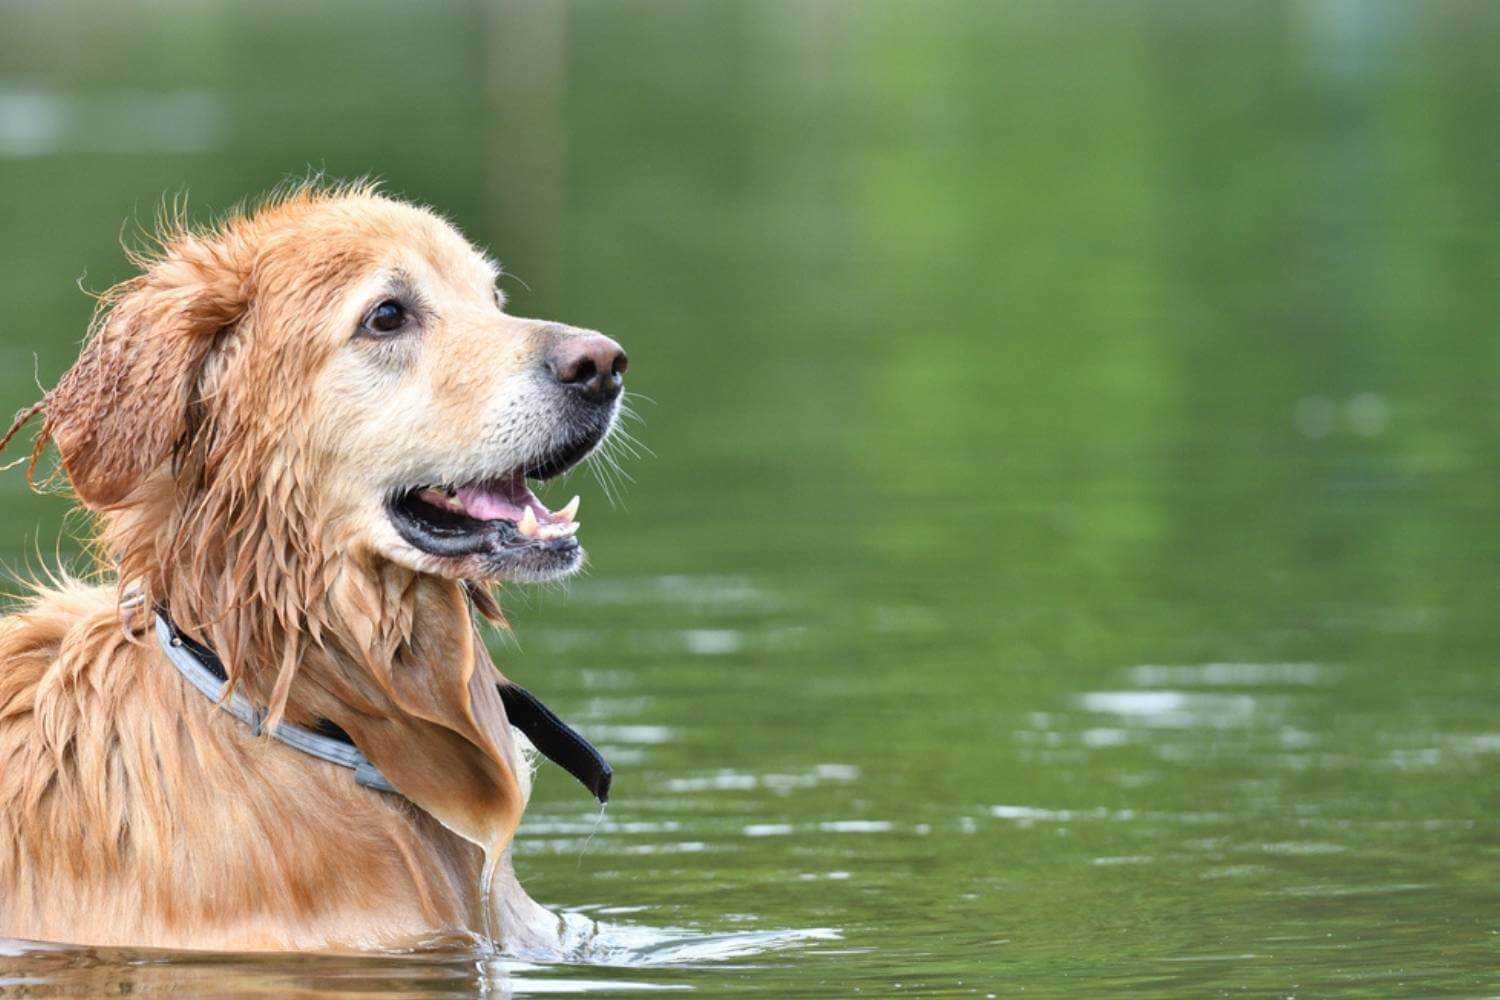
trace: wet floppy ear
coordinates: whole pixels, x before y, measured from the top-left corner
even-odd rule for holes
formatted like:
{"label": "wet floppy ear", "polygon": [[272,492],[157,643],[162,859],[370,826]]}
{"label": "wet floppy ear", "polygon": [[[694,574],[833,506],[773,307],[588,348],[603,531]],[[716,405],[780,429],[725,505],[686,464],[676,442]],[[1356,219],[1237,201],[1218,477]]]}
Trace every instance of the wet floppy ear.
{"label": "wet floppy ear", "polygon": [[248,302],[246,273],[221,241],[184,235],[169,244],[165,254],[142,275],[112,290],[77,361],[45,398],[44,437],[55,443],[76,493],[89,508],[100,509],[123,502],[147,474],[169,461],[188,435],[200,374],[220,334],[240,318]]}
{"label": "wet floppy ear", "polygon": [[[353,697],[343,693],[321,710],[347,732],[365,755],[402,794],[449,829],[497,857],[513,835],[525,805],[527,791],[512,765],[520,760],[497,685],[498,677],[470,618],[464,590],[439,578],[412,578],[404,570],[393,570],[381,581],[342,575],[336,600],[346,613],[345,630],[365,652],[363,665],[374,687]],[[351,711],[350,706],[364,702],[363,710]]]}

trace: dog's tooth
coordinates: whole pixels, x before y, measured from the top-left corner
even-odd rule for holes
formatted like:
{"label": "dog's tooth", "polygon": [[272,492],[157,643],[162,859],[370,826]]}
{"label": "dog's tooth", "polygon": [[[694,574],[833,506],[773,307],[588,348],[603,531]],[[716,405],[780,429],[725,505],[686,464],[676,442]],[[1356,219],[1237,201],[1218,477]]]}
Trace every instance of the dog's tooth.
{"label": "dog's tooth", "polygon": [[538,537],[540,529],[534,510],[528,506],[518,524],[518,528],[521,534],[527,537],[533,538]]}
{"label": "dog's tooth", "polygon": [[559,510],[555,515],[555,519],[564,523],[569,523],[573,522],[581,503],[581,497],[575,495],[566,506]]}
{"label": "dog's tooth", "polygon": [[435,506],[442,507],[462,513],[464,509],[462,503],[452,496],[437,489],[426,489],[420,495],[421,499]]}

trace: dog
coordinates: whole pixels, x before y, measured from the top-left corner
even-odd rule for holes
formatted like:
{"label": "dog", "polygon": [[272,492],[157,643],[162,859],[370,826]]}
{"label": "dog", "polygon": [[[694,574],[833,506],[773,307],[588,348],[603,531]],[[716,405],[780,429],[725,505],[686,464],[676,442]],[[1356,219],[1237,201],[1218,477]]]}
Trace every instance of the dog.
{"label": "dog", "polygon": [[601,446],[618,421],[627,359],[619,344],[597,332],[507,315],[497,267],[436,213],[360,184],[301,184],[203,229],[169,219],[148,251],[131,254],[139,273],[105,294],[77,363],[10,430],[41,414],[31,465],[50,443],[73,493],[90,514],[99,571],[87,580],[60,575],[35,587],[0,624],[0,936],[101,945],[227,950],[399,950],[455,940],[522,951],[555,944],[561,922],[522,891],[509,849],[531,790],[529,752],[511,724],[524,711],[603,798],[610,775],[589,746],[497,671],[478,632],[483,618],[505,625],[491,588],[498,583],[561,580],[582,565],[576,503],[550,511],[527,484],[563,474]]}

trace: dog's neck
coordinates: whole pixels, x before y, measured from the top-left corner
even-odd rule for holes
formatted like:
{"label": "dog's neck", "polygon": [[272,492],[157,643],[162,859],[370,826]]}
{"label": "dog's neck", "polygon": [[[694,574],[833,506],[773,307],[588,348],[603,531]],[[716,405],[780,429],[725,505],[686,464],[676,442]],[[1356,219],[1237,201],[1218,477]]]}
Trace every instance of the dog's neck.
{"label": "dog's neck", "polygon": [[[137,590],[145,601],[166,607],[179,627],[211,646],[223,661],[232,686],[269,711],[268,724],[328,719],[342,729],[400,792],[455,833],[496,857],[509,843],[524,807],[526,777],[496,685],[497,675],[477,631],[468,595],[460,583],[413,571],[382,559],[359,557],[336,541],[305,545],[285,521],[263,524],[258,538],[236,534],[233,523],[217,531],[194,526],[181,530],[185,514],[173,509],[115,511],[106,518],[101,537],[118,562],[123,588]],[[146,534],[153,517],[167,532]]]}

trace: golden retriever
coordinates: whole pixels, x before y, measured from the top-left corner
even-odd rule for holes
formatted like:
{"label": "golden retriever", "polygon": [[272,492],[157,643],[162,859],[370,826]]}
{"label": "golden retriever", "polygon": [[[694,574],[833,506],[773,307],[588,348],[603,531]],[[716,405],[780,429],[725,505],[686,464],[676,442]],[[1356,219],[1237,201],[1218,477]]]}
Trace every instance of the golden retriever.
{"label": "golden retriever", "polygon": [[[508,851],[531,789],[528,759],[509,722],[476,617],[501,618],[487,587],[497,582],[558,580],[582,564],[573,506],[550,512],[526,485],[561,474],[601,444],[617,419],[626,357],[617,343],[595,332],[507,315],[495,265],[435,213],[382,195],[370,185],[300,186],[202,231],[172,222],[152,252],[134,259],[142,272],[107,293],[77,363],[14,425],[44,414],[32,461],[50,441],[95,527],[100,578],[43,585],[0,624],[0,936],[96,944],[244,950],[404,948],[453,939],[525,949],[555,942],[560,922],[520,889]],[[186,682],[156,639],[154,608],[219,657],[230,688],[264,711],[265,733],[284,723],[344,734],[399,795],[357,784],[349,772],[254,731]]]}

